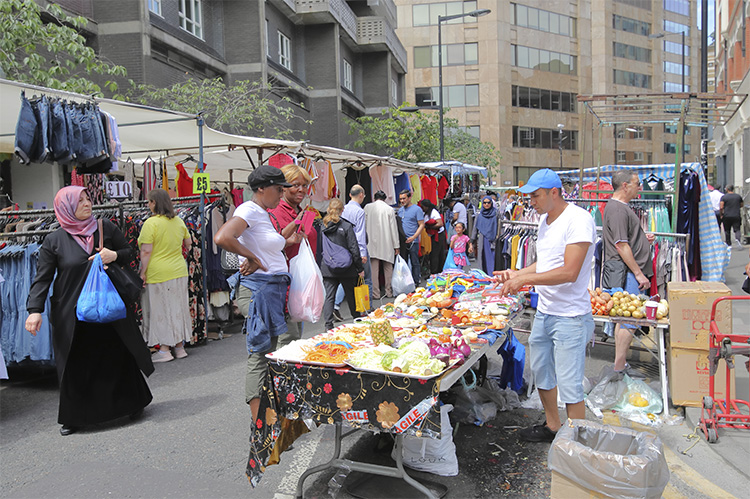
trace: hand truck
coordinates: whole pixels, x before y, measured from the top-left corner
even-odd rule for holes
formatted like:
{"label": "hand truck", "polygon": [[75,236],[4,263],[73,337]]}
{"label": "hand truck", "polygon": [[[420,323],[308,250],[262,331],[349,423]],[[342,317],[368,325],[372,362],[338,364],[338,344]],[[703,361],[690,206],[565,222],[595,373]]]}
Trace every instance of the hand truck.
{"label": "hand truck", "polygon": [[[725,296],[715,300],[712,305],[709,338],[709,395],[703,397],[700,424],[702,430],[708,442],[713,443],[718,442],[718,427],[725,427],[750,429],[750,400],[730,399],[731,389],[731,384],[734,378],[732,371],[734,367],[734,354],[750,355],[750,335],[724,334],[719,331],[715,320],[717,305],[721,302],[726,300],[733,301],[737,300],[750,301],[750,297],[738,296]],[[715,376],[720,358],[726,361],[726,384],[724,400],[715,400]]]}

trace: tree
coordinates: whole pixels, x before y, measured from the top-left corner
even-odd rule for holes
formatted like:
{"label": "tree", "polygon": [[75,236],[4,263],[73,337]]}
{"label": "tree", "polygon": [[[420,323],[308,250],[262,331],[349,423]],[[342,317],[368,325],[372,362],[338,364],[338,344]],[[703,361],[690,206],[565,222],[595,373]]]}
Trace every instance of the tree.
{"label": "tree", "polygon": [[[58,5],[50,4],[44,9],[32,0],[1,0],[0,5],[0,70],[5,78],[36,85],[85,94],[101,93],[101,87],[89,78],[94,75],[106,77],[126,77],[125,68],[101,59],[91,47],[87,46],[85,37],[78,32],[88,24],[87,18],[66,16]],[[105,86],[110,92],[117,92],[117,84],[113,79],[106,81]]]}
{"label": "tree", "polygon": [[242,135],[261,136],[269,135],[278,139],[292,139],[299,136],[304,136],[306,132],[305,128],[295,129],[293,123],[297,121],[308,127],[312,122],[299,117],[295,112],[293,100],[286,96],[280,96],[282,89],[260,81],[239,81],[229,86],[220,78],[201,80],[190,79],[167,88],[159,88],[149,85],[136,85],[126,94],[129,100],[142,104],[189,113],[202,113],[208,126],[229,133]]}
{"label": "tree", "polygon": [[[367,116],[345,120],[350,127],[349,133],[356,137],[350,145],[354,150],[392,157],[411,162],[429,162],[436,161],[440,158],[439,144],[440,140],[439,116],[437,112],[406,112],[401,110],[408,105],[404,104],[398,109],[383,110],[380,116]],[[460,129],[457,119],[444,116],[444,143],[446,160],[453,160],[486,167],[492,172],[500,163],[501,156],[492,143],[483,142]]]}

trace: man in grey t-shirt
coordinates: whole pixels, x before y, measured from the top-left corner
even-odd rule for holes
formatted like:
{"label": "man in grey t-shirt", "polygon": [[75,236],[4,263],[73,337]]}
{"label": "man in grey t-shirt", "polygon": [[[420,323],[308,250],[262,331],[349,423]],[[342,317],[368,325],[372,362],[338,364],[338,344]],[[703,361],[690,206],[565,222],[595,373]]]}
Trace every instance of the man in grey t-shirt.
{"label": "man in grey t-shirt", "polygon": [[[603,228],[602,235],[604,246],[604,264],[605,270],[602,281],[602,288],[622,287],[630,294],[639,294],[643,289],[647,295],[650,284],[650,278],[653,274],[650,243],[654,238],[653,234],[645,234],[640,225],[640,221],[628,203],[640,194],[641,184],[638,175],[626,170],[621,170],[613,173],[612,184],[615,191],[612,198],[607,204],[603,213]],[[618,325],[614,329],[616,348],[614,370],[621,371],[627,367],[626,360],[627,351],[633,336],[632,331],[637,327],[629,324]],[[623,272],[618,272],[618,265]]]}

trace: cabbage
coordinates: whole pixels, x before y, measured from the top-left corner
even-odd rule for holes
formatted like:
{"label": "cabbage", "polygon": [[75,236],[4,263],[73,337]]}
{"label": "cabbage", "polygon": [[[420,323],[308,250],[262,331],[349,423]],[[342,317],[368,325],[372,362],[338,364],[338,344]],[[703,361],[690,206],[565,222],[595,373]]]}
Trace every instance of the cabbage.
{"label": "cabbage", "polygon": [[400,356],[401,352],[397,350],[391,350],[382,355],[380,363],[384,369],[388,370],[392,370],[392,365],[393,367],[394,360]]}

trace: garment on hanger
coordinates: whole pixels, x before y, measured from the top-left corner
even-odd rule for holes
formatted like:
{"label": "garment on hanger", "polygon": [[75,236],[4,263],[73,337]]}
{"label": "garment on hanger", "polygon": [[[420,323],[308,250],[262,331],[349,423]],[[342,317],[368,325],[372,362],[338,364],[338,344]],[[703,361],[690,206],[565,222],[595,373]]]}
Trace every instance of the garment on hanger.
{"label": "garment on hanger", "polygon": [[[394,177],[394,181],[395,185],[394,189],[397,196],[404,190],[412,191],[411,186],[409,179],[409,173],[402,173],[400,176]],[[398,203],[398,198],[396,200]]]}
{"label": "garment on hanger", "polygon": [[179,162],[174,165],[178,172],[176,180],[177,197],[191,196],[194,194],[193,187],[193,181],[192,177],[188,174],[182,162]]}
{"label": "garment on hanger", "polygon": [[419,174],[409,174],[409,178],[412,194],[412,202],[416,204],[417,203],[423,199],[422,194],[421,183]]}
{"label": "garment on hanger", "polygon": [[438,183],[437,192],[439,199],[444,199],[450,189],[450,183],[448,179],[447,179],[445,175],[441,175]]}
{"label": "garment on hanger", "polygon": [[372,198],[373,191],[370,171],[367,167],[360,170],[348,167],[346,170],[345,183],[346,189],[343,194],[345,199],[347,199],[351,188],[356,184],[360,185],[365,191],[365,199],[363,202],[362,207],[364,207]]}
{"label": "garment on hanger", "polygon": [[422,198],[430,200],[434,205],[438,206],[437,184],[437,180],[435,177],[428,175],[423,175],[420,179],[420,184],[422,191]]}
{"label": "garment on hanger", "polygon": [[288,164],[296,164],[295,158],[289,155],[282,153],[278,153],[269,157],[268,161],[268,165],[273,167],[280,168]]}
{"label": "garment on hanger", "polygon": [[372,192],[375,193],[382,190],[386,194],[386,198],[385,202],[390,205],[396,204],[398,200],[394,185],[393,176],[391,167],[383,165],[377,165],[369,168],[372,185]]}

